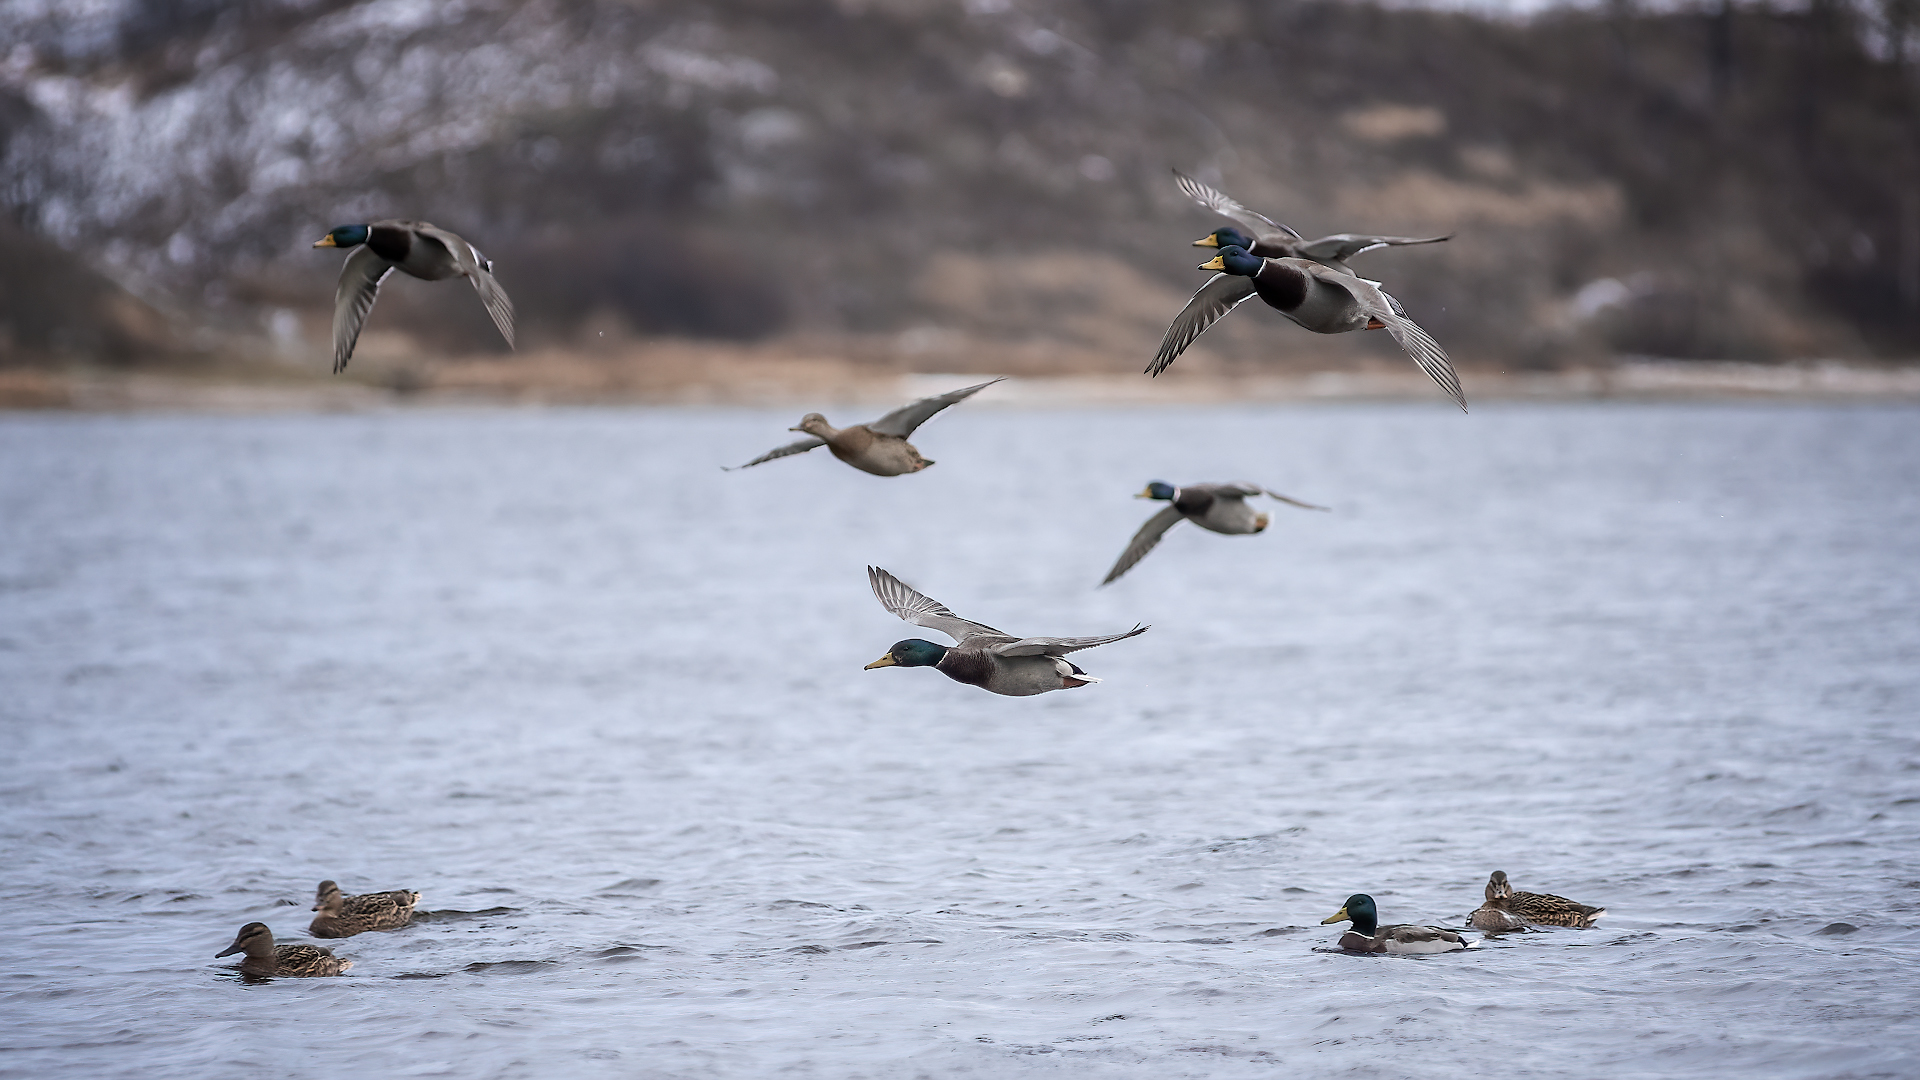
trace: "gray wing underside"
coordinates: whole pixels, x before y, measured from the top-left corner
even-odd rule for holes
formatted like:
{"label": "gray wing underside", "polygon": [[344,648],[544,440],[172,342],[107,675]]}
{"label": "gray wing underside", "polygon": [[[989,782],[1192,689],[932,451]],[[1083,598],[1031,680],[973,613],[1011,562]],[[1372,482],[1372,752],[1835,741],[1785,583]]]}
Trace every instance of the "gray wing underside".
{"label": "gray wing underside", "polygon": [[1012,657],[1042,655],[1056,657],[1126,639],[1144,633],[1149,627],[1137,624],[1133,629],[1119,634],[1089,637],[1032,637],[993,646],[988,651],[999,655]]}
{"label": "gray wing underside", "polygon": [[825,444],[824,440],[809,436],[810,437],[774,449],[738,467],[721,467],[726,471],[748,468],[768,461],[809,451]]}
{"label": "gray wing underside", "polygon": [[1263,494],[1276,500],[1305,509],[1327,511],[1328,507],[1310,503],[1290,497],[1255,484],[1243,482],[1191,486],[1210,489],[1218,494],[1232,497],[1247,498]]}
{"label": "gray wing underside", "polygon": [[1152,362],[1145,371],[1156,378],[1196,339],[1212,325],[1256,293],[1252,278],[1221,273],[1215,275],[1197,291],[1170,325]]}
{"label": "gray wing underside", "polygon": [[1295,241],[1302,239],[1301,235],[1290,227],[1250,210],[1227,195],[1175,169],[1176,182],[1183,192],[1200,205],[1233,220],[1253,233],[1256,241],[1268,240]]}
{"label": "gray wing underside", "polygon": [[1108,584],[1125,574],[1158,544],[1166,531],[1183,519],[1184,515],[1176,508],[1169,505],[1154,515],[1138,530],[1101,584]]}
{"label": "gray wing underside", "polygon": [[355,247],[345,261],[336,290],[336,306],[333,319],[334,363],[333,371],[336,375],[344,371],[353,353],[358,337],[376,299],[381,284],[394,269],[394,265],[376,255],[366,246]]}
{"label": "gray wing underside", "polygon": [[1427,238],[1416,238],[1355,234],[1335,234],[1296,247],[1300,256],[1322,262],[1343,261],[1364,253],[1384,247],[1437,243],[1449,240],[1452,234]]}
{"label": "gray wing underside", "polygon": [[971,638],[985,637],[1008,643],[1016,642],[1013,636],[988,626],[959,617],[944,605],[918,592],[882,568],[868,566],[870,584],[876,597],[885,608],[901,620],[946,634],[958,642]]}
{"label": "gray wing underside", "polygon": [[1445,351],[1435,340],[1409,318],[1398,301],[1379,288],[1376,283],[1326,267],[1316,266],[1312,271],[1319,280],[1345,288],[1370,316],[1381,322],[1401,347],[1430,378],[1446,391],[1464,412],[1469,410],[1457,376]]}
{"label": "gray wing underside", "polygon": [[491,273],[491,261],[483,259],[471,244],[455,234],[437,227],[422,224],[415,227],[416,231],[441,243],[450,253],[461,273],[472,282],[491,318],[511,348],[515,347],[514,310],[510,298]]}
{"label": "gray wing underside", "polygon": [[912,432],[937,413],[1004,379],[1000,377],[980,384],[917,401],[897,409],[866,425],[869,430],[879,434],[907,438]]}

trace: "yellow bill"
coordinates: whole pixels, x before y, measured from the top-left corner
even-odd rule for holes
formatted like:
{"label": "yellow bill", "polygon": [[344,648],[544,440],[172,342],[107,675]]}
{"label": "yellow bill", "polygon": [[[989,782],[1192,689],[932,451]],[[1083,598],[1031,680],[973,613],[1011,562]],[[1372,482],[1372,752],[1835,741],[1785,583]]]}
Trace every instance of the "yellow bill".
{"label": "yellow bill", "polygon": [[883,656],[877,660],[866,665],[863,670],[871,670],[891,666],[896,666],[896,662],[890,653]]}

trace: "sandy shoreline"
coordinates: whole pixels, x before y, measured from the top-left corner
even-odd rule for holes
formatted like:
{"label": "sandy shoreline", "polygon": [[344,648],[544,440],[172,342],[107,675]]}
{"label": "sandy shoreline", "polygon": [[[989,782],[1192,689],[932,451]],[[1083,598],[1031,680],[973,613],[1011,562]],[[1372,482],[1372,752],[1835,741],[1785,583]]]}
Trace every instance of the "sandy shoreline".
{"label": "sandy shoreline", "polygon": [[[661,405],[819,408],[878,405],[944,391],[990,376],[982,371],[917,372],[855,361],[800,356],[776,357],[685,351],[640,360],[550,353],[503,360],[370,363],[340,378],[274,364],[199,371],[133,371],[87,368],[0,370],[0,410],[111,412],[174,411],[232,413],[463,406]],[[1470,402],[1606,400],[1920,401],[1920,365],[1873,367],[1825,361],[1776,364],[1628,359],[1607,366],[1519,372],[1461,366]],[[1241,375],[1217,370],[1179,373],[1153,380],[1134,372],[1016,375],[977,402],[978,406],[1068,408],[1203,404],[1439,400],[1429,381],[1416,370],[1368,366],[1357,369],[1268,372]]]}

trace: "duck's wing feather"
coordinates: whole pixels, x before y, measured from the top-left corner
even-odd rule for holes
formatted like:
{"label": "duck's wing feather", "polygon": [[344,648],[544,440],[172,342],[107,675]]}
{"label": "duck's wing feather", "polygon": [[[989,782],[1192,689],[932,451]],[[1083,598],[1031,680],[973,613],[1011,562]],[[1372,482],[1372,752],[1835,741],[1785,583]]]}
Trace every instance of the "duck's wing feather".
{"label": "duck's wing feather", "polygon": [[1264,494],[1269,497],[1305,509],[1327,511],[1328,507],[1313,504],[1275,492],[1258,485],[1245,482],[1187,485],[1190,488],[1205,488],[1220,496],[1246,498]]}
{"label": "duck's wing feather", "polygon": [[1158,544],[1165,532],[1184,518],[1184,514],[1170,504],[1148,519],[1135,534],[1101,583],[1103,587],[1126,573]]}
{"label": "duck's wing feather", "polygon": [[472,282],[491,318],[511,348],[515,347],[514,310],[510,299],[491,273],[491,260],[484,259],[471,243],[451,232],[425,223],[414,225],[416,232],[439,242],[451,255],[462,274]]}
{"label": "duck's wing feather", "polygon": [[865,426],[876,434],[906,438],[917,428],[937,413],[998,382],[1005,380],[1004,376],[980,384],[914,402],[893,411]]}
{"label": "duck's wing feather", "polygon": [[870,585],[877,598],[887,610],[903,621],[935,630],[951,637],[957,642],[976,637],[987,637],[1009,642],[1014,640],[1013,636],[988,626],[959,617],[944,605],[918,592],[882,568],[868,566]]}
{"label": "duck's wing feather", "polygon": [[1378,935],[1398,942],[1404,945],[1447,942],[1464,943],[1464,938],[1457,932],[1445,928],[1425,925],[1401,924],[1379,928]]}
{"label": "duck's wing feather", "polygon": [[1145,371],[1156,378],[1196,339],[1209,327],[1257,292],[1252,278],[1221,273],[1215,275],[1197,291],[1170,325],[1152,362]]}
{"label": "duck's wing feather", "polygon": [[1334,234],[1295,247],[1300,256],[1322,262],[1341,261],[1384,247],[1437,243],[1449,240],[1452,234],[1426,238],[1395,237],[1366,234]]}
{"label": "duck's wing feather", "polygon": [[825,444],[825,440],[810,436],[804,439],[774,449],[738,467],[721,467],[726,471],[748,468],[768,461],[809,451]]}
{"label": "duck's wing feather", "polygon": [[1235,200],[1214,188],[1174,169],[1176,181],[1181,190],[1200,205],[1231,219],[1248,229],[1257,241],[1273,239],[1292,241],[1302,239],[1301,235],[1290,227],[1250,210]]}
{"label": "duck's wing feather", "polygon": [[354,248],[345,261],[336,290],[336,306],[333,319],[334,363],[333,371],[336,375],[345,369],[353,353],[359,334],[376,299],[381,284],[394,269],[394,265],[364,246]]}
{"label": "duck's wing feather", "polygon": [[1408,317],[1399,302],[1371,281],[1324,266],[1315,265],[1311,272],[1320,280],[1346,289],[1369,316],[1382,324],[1417,365],[1451,396],[1464,412],[1469,411],[1458,378],[1444,349],[1429,335]]}
{"label": "duck's wing feather", "polygon": [[992,646],[989,651],[998,655],[1011,657],[1041,655],[1059,657],[1077,651],[1095,647],[1136,636],[1145,632],[1149,627],[1145,625],[1137,625],[1132,629],[1121,634],[1089,637],[1031,637]]}

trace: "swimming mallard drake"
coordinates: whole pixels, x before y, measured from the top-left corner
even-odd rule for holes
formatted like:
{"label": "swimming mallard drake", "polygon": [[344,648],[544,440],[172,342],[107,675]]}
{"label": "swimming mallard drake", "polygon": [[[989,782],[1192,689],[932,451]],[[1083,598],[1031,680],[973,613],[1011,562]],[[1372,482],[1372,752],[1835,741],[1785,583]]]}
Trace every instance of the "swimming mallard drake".
{"label": "swimming mallard drake", "polygon": [[984,383],[913,402],[872,422],[835,430],[821,413],[808,413],[793,430],[807,433],[810,437],[773,450],[737,468],[742,469],[826,445],[836,458],[865,472],[881,476],[893,476],[920,471],[936,462],[925,459],[907,440],[914,430],[939,412],[1006,378],[1002,377]]}
{"label": "swimming mallard drake", "polygon": [[1203,483],[1175,487],[1161,481],[1153,481],[1136,497],[1170,501],[1170,505],[1153,516],[1138,530],[1101,584],[1108,584],[1124,574],[1156,546],[1166,531],[1182,520],[1190,520],[1200,527],[1222,534],[1252,534],[1264,531],[1270,523],[1270,515],[1263,510],[1257,511],[1246,503],[1247,498],[1264,494],[1272,498],[1304,509],[1323,510],[1328,509],[1276,493],[1257,485],[1242,483]]}
{"label": "swimming mallard drake", "polygon": [[1364,329],[1386,329],[1426,373],[1453,397],[1464,412],[1468,408],[1447,354],[1427,333],[1407,318],[1398,302],[1372,282],[1310,260],[1295,258],[1260,258],[1237,246],[1229,246],[1199,268],[1220,271],[1197,291],[1170,326],[1147,372],[1156,377],[1210,326],[1256,293],[1270,306],[1308,330],[1326,335]]}
{"label": "swimming mallard drake", "polygon": [[896,642],[887,654],[864,667],[868,670],[890,666],[932,666],[952,679],[1004,696],[1031,696],[1055,690],[1074,688],[1100,681],[1066,659],[1065,654],[1122,640],[1144,633],[1149,627],[1140,624],[1126,633],[1095,637],[1067,638],[1040,637],[1020,638],[960,617],[941,604],[907,586],[885,570],[870,566],[868,570],[872,591],[887,610],[904,621],[933,629],[954,638],[957,644],[950,647],[917,638]]}
{"label": "swimming mallard drake", "polygon": [[242,927],[231,945],[215,956],[219,958],[243,951],[245,955],[239,967],[243,974],[254,976],[293,977],[318,977],[339,975],[351,967],[352,961],[338,958],[329,950],[305,944],[275,944],[272,933],[264,923],[252,922]]}
{"label": "swimming mallard drake", "polygon": [[1252,211],[1220,191],[1181,173],[1176,168],[1174,174],[1181,189],[1199,204],[1243,225],[1252,236],[1230,227],[1221,228],[1193,242],[1193,246],[1216,247],[1238,246],[1257,256],[1271,258],[1297,257],[1312,260],[1346,273],[1353,272],[1344,260],[1382,247],[1437,243],[1449,240],[1451,235],[1423,238],[1396,237],[1367,234],[1337,234],[1310,241],[1288,226]]}
{"label": "swimming mallard drake", "polygon": [[1375,902],[1368,894],[1351,895],[1341,910],[1321,921],[1323,925],[1346,921],[1353,923],[1338,940],[1338,946],[1346,950],[1360,952],[1406,954],[1429,954],[1461,950],[1477,944],[1468,942],[1457,932],[1442,927],[1408,924],[1378,926]]}
{"label": "swimming mallard drake", "polygon": [[1581,904],[1556,895],[1514,891],[1503,871],[1496,870],[1491,874],[1486,890],[1486,907],[1496,907],[1534,924],[1587,928],[1607,913],[1605,908]]}
{"label": "swimming mallard drake", "polygon": [[401,890],[345,896],[333,880],[319,882],[313,911],[319,912],[310,925],[309,933],[318,938],[344,938],[368,931],[398,929],[408,924],[421,894],[416,891]]}
{"label": "swimming mallard drake", "polygon": [[467,241],[453,233],[424,222],[385,219],[374,223],[337,226],[312,245],[316,247],[354,248],[344,264],[337,288],[333,326],[335,374],[344,370],[382,282],[395,268],[422,280],[435,281],[461,275],[471,280],[488,312],[511,348],[514,344],[513,305],[492,274],[492,263]]}

